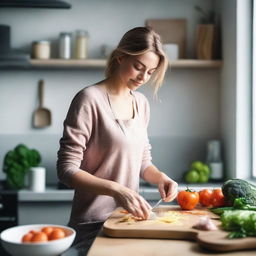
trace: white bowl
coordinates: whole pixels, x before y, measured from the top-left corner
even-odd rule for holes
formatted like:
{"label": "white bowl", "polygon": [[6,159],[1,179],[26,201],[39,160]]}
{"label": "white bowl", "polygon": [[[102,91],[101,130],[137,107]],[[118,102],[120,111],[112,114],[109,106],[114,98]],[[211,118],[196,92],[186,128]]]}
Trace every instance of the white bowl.
{"label": "white bowl", "polygon": [[[9,228],[1,232],[0,237],[2,245],[5,250],[12,255],[17,256],[54,256],[58,255],[62,253],[69,248],[74,240],[76,234],[75,230],[69,227],[60,225],[50,224],[34,224],[32,225],[25,225]],[[66,236],[67,237],[59,239],[45,242],[29,243],[24,243],[21,241],[23,236],[31,230],[40,231],[44,226],[49,226],[62,228],[65,232]]]}
{"label": "white bowl", "polygon": [[179,57],[179,45],[175,44],[164,44],[163,46],[164,50],[170,61],[177,60]]}

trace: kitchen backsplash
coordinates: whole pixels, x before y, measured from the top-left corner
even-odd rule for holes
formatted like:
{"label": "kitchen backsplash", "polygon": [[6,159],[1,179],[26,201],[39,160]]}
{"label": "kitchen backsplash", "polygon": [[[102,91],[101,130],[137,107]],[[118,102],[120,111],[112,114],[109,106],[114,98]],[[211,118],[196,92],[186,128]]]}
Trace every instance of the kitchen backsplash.
{"label": "kitchen backsplash", "polygon": [[[166,173],[176,180],[181,180],[183,172],[187,170],[191,162],[196,159],[200,159],[205,160],[206,156],[205,151],[207,140],[206,138],[194,137],[167,137],[155,136],[149,138],[152,146],[152,151],[153,163],[157,165],[159,169]],[[40,165],[46,168],[46,181],[48,185],[57,184],[56,167],[57,153],[59,146],[59,140],[61,135],[41,134],[14,134],[10,135],[0,135],[0,166],[2,166],[2,162],[4,155],[4,153],[14,148],[17,144],[22,143],[26,144],[30,148],[35,148],[41,153],[42,161]],[[6,177],[2,171],[0,173],[0,179],[4,179]],[[193,146],[197,144],[197,147]]]}

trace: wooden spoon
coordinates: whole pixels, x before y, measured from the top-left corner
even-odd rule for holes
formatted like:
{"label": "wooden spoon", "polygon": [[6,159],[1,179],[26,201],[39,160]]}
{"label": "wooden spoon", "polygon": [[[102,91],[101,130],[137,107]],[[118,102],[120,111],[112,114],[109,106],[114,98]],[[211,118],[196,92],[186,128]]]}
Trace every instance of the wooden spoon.
{"label": "wooden spoon", "polygon": [[36,128],[42,128],[51,125],[51,114],[50,110],[43,107],[44,93],[44,81],[42,80],[40,80],[38,86],[38,87],[39,107],[35,110],[33,117],[33,126]]}

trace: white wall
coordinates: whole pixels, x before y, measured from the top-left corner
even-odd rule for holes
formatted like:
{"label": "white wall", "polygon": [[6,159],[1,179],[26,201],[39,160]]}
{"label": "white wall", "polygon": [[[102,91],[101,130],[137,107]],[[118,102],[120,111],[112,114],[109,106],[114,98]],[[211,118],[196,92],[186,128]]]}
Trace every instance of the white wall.
{"label": "white wall", "polygon": [[[62,123],[72,98],[78,90],[103,78],[103,69],[87,70],[40,70],[0,70],[0,77],[0,166],[5,153],[21,141],[41,151],[43,158],[42,164],[48,168],[47,179],[48,183],[56,181],[55,164],[59,138],[62,132]],[[186,170],[190,162],[197,159],[205,160],[206,140],[220,138],[220,91],[219,70],[201,69],[174,69],[168,71],[165,82],[159,93],[160,102],[153,101],[151,92],[146,87],[142,90],[149,98],[152,112],[149,133],[153,147],[153,159],[160,169],[166,172],[176,179],[181,179],[182,172]],[[194,8],[195,3],[206,9],[212,8],[212,1],[198,0],[163,0],[157,1],[151,0],[129,1],[119,0],[69,1],[72,5],[72,10],[22,9],[0,9],[0,24],[9,24],[12,28],[12,46],[29,51],[31,42],[35,40],[46,39],[52,40],[54,46],[60,31],[73,31],[80,28],[88,30],[90,37],[90,57],[98,57],[100,53],[100,46],[104,43],[115,46],[124,32],[133,27],[143,25],[147,18],[188,18],[188,43],[187,52],[189,57],[193,57],[195,27],[199,17]],[[45,106],[51,110],[53,115],[53,123],[51,127],[41,130],[32,129],[31,123],[32,113],[36,107],[37,83],[39,79],[45,79]]]}
{"label": "white wall", "polygon": [[251,0],[229,0],[221,1],[216,1],[222,12],[222,18],[223,58],[224,62],[221,77],[221,132],[225,147],[225,152],[226,174],[227,178],[239,178],[248,179],[251,175],[251,76],[251,14]]}

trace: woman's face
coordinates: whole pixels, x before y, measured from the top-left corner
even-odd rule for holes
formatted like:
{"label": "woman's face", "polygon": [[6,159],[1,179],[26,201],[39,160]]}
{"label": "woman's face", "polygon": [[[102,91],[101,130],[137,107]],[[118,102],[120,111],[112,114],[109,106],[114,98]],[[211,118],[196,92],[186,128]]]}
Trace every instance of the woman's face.
{"label": "woman's face", "polygon": [[119,60],[119,78],[121,81],[121,83],[128,87],[131,90],[136,90],[142,85],[148,82],[155,70],[157,69],[159,61],[159,56],[153,52],[150,51],[143,54],[136,56],[132,56],[124,57]]}

